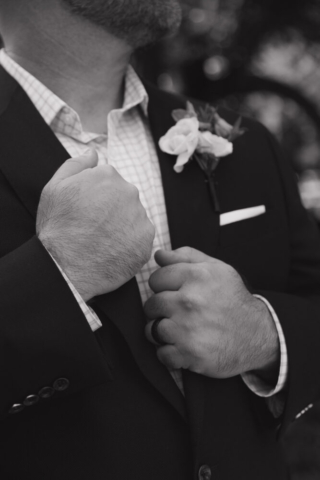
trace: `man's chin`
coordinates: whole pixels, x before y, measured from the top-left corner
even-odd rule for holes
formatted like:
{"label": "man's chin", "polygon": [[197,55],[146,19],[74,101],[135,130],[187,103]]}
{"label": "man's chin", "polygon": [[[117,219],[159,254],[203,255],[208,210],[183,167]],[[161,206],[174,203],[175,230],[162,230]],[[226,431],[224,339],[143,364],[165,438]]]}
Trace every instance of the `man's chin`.
{"label": "man's chin", "polygon": [[120,39],[125,40],[131,47],[136,48],[143,47],[154,43],[166,36],[175,33],[178,29],[180,25],[182,17],[182,11],[178,0],[62,0],[62,4],[72,13],[89,21],[97,26],[101,27],[109,33]]}
{"label": "man's chin", "polygon": [[105,26],[105,28],[108,32],[121,39],[126,41],[132,48],[136,49],[149,46],[168,36],[175,34],[178,30],[180,26],[182,18],[182,13],[180,4],[170,1],[167,12],[163,11],[157,15],[146,17],[140,21],[130,22],[124,22],[120,25],[114,25],[110,24]]}

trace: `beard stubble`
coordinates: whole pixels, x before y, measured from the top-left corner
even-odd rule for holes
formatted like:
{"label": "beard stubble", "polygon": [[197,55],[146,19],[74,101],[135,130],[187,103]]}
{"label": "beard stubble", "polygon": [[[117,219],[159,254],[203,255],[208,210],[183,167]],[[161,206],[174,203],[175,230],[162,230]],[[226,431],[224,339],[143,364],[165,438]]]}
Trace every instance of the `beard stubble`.
{"label": "beard stubble", "polygon": [[134,48],[142,47],[153,43],[170,33],[172,33],[179,27],[181,20],[181,8],[178,0],[61,0],[61,3],[72,13],[79,16],[104,29],[112,35],[125,41]]}

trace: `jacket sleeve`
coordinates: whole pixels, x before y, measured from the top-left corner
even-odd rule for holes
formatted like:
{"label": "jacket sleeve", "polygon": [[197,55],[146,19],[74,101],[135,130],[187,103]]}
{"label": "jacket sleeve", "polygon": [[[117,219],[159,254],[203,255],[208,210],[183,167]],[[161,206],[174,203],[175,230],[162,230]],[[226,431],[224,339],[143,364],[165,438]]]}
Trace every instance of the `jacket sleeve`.
{"label": "jacket sleeve", "polygon": [[284,192],[290,231],[290,245],[291,253],[290,272],[286,293],[266,291],[258,292],[268,300],[273,307],[281,323],[287,345],[289,374],[286,390],[286,399],[281,431],[282,433],[290,423],[301,416],[301,412],[306,411],[315,401],[320,400],[320,236],[316,226],[302,206],[295,178],[290,165],[282,156],[277,143],[269,133],[267,133],[267,140],[276,160]]}
{"label": "jacket sleeve", "polygon": [[0,419],[10,417],[13,412],[20,412],[28,403],[48,401],[40,395],[44,387],[51,387],[46,390],[53,394],[52,401],[74,393],[82,389],[103,383],[111,377],[106,361],[94,335],[74,296],[54,262],[36,236],[17,249],[0,259],[0,374],[2,393],[0,400]]}

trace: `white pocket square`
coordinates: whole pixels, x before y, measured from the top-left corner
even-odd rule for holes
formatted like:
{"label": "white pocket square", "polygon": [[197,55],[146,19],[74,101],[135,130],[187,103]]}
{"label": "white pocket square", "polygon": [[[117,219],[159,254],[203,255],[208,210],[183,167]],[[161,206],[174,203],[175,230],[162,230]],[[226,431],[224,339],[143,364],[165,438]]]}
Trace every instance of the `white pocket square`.
{"label": "white pocket square", "polygon": [[262,215],[262,214],[266,213],[266,207],[263,205],[260,206],[252,207],[233,211],[225,213],[220,215],[220,226],[224,226],[232,223],[251,218]]}

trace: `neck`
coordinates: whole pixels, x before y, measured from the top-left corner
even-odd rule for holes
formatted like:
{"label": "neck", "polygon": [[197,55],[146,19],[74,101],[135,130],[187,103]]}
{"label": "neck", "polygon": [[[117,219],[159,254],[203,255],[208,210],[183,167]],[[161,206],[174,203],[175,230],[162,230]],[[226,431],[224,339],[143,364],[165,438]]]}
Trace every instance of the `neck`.
{"label": "neck", "polygon": [[130,60],[131,50],[128,45],[99,28],[80,18],[76,18],[57,6],[56,2],[39,2],[37,8],[29,7],[28,15],[23,14],[21,25],[16,18],[16,27],[12,35],[5,33],[5,47],[8,55],[38,79],[78,113],[85,130],[98,133],[105,133],[107,125],[107,116],[111,110],[121,107],[123,103],[124,85],[124,78],[128,64]]}

